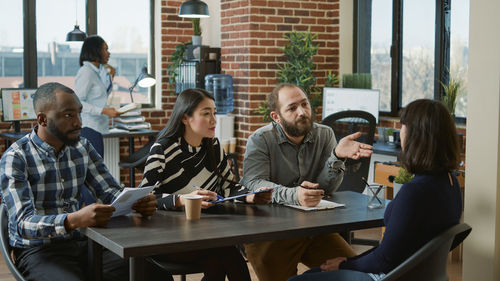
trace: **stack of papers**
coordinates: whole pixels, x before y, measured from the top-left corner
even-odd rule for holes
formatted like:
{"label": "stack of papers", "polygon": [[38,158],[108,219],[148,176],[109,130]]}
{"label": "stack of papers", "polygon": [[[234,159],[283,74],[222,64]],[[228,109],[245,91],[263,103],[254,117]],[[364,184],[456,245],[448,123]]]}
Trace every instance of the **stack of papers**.
{"label": "stack of papers", "polygon": [[135,202],[140,199],[148,195],[156,186],[147,186],[149,187],[137,188],[124,188],[123,190],[111,204],[115,209],[111,217],[121,216],[122,215],[126,215],[132,212],[132,207]]}
{"label": "stack of papers", "polygon": [[141,104],[135,103],[129,103],[131,104],[127,104],[121,107],[117,110],[120,113],[126,113],[126,112],[141,108]]}
{"label": "stack of papers", "polygon": [[147,122],[133,123],[128,123],[114,122],[114,126],[117,128],[128,130],[130,131],[135,130],[145,129],[149,129],[151,128],[151,124]]}
{"label": "stack of papers", "polygon": [[145,121],[145,117],[141,115],[141,111],[137,108],[141,108],[141,104],[132,103],[124,106],[117,110],[119,112],[124,112],[118,117],[114,117],[112,123],[114,128],[122,129],[128,131],[138,130],[145,129],[151,129],[151,124]]}
{"label": "stack of papers", "polygon": [[344,204],[336,203],[331,201],[323,200],[321,200],[319,204],[317,206],[313,207],[307,207],[298,205],[286,204],[284,205],[286,206],[298,209],[305,211],[309,211],[322,210],[331,209],[339,207],[343,207],[346,205]]}

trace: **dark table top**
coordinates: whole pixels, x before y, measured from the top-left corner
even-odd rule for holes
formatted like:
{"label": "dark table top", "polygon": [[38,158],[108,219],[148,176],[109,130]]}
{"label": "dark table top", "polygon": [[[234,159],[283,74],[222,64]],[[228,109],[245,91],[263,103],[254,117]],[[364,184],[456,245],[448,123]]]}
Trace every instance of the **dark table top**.
{"label": "dark table top", "polygon": [[[103,138],[113,138],[124,137],[145,136],[154,136],[160,132],[156,130],[142,129],[141,130],[137,130],[133,131],[125,132],[108,133],[102,134]],[[31,131],[27,132],[26,131],[22,132],[6,132],[0,133],[0,137],[6,139],[10,141],[16,141],[21,138],[27,134],[31,132]]]}
{"label": "dark table top", "polygon": [[111,219],[106,228],[92,227],[81,229],[89,238],[112,251],[123,258],[135,257],[233,245],[242,243],[283,239],[375,227],[383,226],[383,216],[385,209],[367,209],[368,196],[352,192],[339,192],[334,194],[331,200],[340,203],[345,203],[345,207],[328,210],[305,212],[281,205],[272,204],[266,205],[257,205],[227,202],[213,207],[202,213],[200,220],[192,221],[186,221],[184,212],[178,211],[157,211],[151,218],[143,218],[137,214],[119,217]]}
{"label": "dark table top", "polygon": [[373,145],[373,153],[380,154],[396,156],[399,158],[401,151],[401,147],[397,147],[392,143],[384,142],[386,143],[375,142]]}

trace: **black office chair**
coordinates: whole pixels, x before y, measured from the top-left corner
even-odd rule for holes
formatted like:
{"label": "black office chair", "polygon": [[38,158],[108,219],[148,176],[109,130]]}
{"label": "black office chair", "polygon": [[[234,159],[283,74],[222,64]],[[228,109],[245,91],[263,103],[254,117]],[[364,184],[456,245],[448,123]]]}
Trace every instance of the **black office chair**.
{"label": "black office chair", "polygon": [[164,270],[171,275],[181,275],[181,281],[186,281],[186,275],[191,274],[200,273],[204,272],[200,265],[196,263],[182,262],[170,262],[158,260],[153,257],[150,257],[146,260]]}
{"label": "black office chair", "polygon": [[[349,110],[335,113],[330,115],[324,119],[321,123],[331,127],[335,134],[337,142],[344,137],[353,133],[360,131],[363,135],[356,141],[372,145],[374,141],[375,130],[376,126],[376,121],[374,116],[368,112],[355,110]],[[347,190],[362,193],[367,185],[361,180],[362,177],[367,178],[368,176],[370,161],[370,157],[357,160],[348,159],[346,162],[346,168],[343,180],[338,190],[339,191],[343,191]]]}
{"label": "black office chair", "polygon": [[461,223],[451,227],[427,243],[420,249],[412,255],[405,261],[385,276],[381,281],[420,281],[424,280],[429,281],[448,281],[449,279],[446,272],[446,266],[448,255],[448,253],[461,243],[469,234],[472,230],[470,226],[465,223]]}
{"label": "black office chair", "polygon": [[9,243],[9,239],[8,220],[7,210],[4,204],[0,204],[0,224],[1,228],[0,235],[1,244],[0,247],[1,253],[4,259],[7,266],[12,274],[16,280],[20,281],[24,281],[24,278],[15,265],[11,257],[11,247]]}
{"label": "black office chair", "polygon": [[239,169],[237,155],[236,153],[228,153],[227,156],[228,163],[235,178],[234,180],[238,182],[240,181]]}
{"label": "black office chair", "polygon": [[119,167],[123,169],[130,169],[130,183],[129,183],[131,187],[135,186],[134,169],[138,169],[143,170],[151,148],[155,141],[155,139],[151,139],[149,142],[138,150],[134,152],[127,158],[119,162]]}
{"label": "black office chair", "polygon": [[80,135],[88,140],[93,146],[102,158],[103,156],[104,158],[104,147],[103,138],[102,134],[95,130],[91,128],[86,127],[82,127]]}
{"label": "black office chair", "polygon": [[[363,135],[357,141],[367,144],[373,145],[376,126],[376,120],[374,116],[368,112],[356,110],[349,110],[331,114],[322,121],[322,124],[329,126],[333,129],[337,142],[344,137],[353,133],[360,131]],[[346,168],[342,182],[337,191],[352,191],[360,193],[364,191],[366,186],[362,178],[368,178],[371,157],[356,160],[348,159],[345,164]],[[340,233],[348,243],[353,244],[367,245],[374,246],[378,246],[379,241],[375,240],[354,238],[352,232],[347,233]]]}
{"label": "black office chair", "polygon": [[[81,131],[80,135],[88,140],[99,154],[102,157],[104,157],[104,145],[103,138],[101,133],[93,129],[88,127],[84,127]],[[89,205],[95,203],[96,199],[90,191],[87,186],[83,185],[80,191],[81,195],[81,203],[85,203],[85,205]]]}

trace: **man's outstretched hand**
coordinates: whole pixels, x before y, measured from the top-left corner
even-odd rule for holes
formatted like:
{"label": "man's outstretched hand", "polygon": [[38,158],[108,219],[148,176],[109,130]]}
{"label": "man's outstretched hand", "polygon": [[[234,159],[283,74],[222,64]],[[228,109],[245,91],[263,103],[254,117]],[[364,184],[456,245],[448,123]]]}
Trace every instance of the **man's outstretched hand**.
{"label": "man's outstretched hand", "polygon": [[372,146],[367,144],[361,143],[354,140],[361,136],[361,132],[357,132],[347,136],[341,139],[335,149],[335,153],[338,157],[343,158],[348,158],[356,160],[362,157],[369,157],[372,153]]}

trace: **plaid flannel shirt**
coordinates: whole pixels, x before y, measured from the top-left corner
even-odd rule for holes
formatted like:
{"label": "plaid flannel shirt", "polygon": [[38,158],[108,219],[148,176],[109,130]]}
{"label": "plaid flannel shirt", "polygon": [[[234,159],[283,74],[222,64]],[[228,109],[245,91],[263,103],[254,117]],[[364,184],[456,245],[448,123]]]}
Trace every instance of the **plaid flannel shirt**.
{"label": "plaid flannel shirt", "polygon": [[31,133],[23,137],[8,148],[2,156],[0,164],[0,182],[2,190],[3,203],[8,208],[10,244],[15,247],[24,248],[50,243],[59,240],[68,239],[80,236],[79,231],[67,232],[64,226],[64,222],[68,213],[74,212],[80,209],[80,189],[85,184],[96,197],[98,202],[108,204],[120,193],[121,187],[111,175],[99,155],[86,139],[82,138],[75,146],[64,146],[60,152],[56,153],[55,149],[37,136],[35,127]]}

